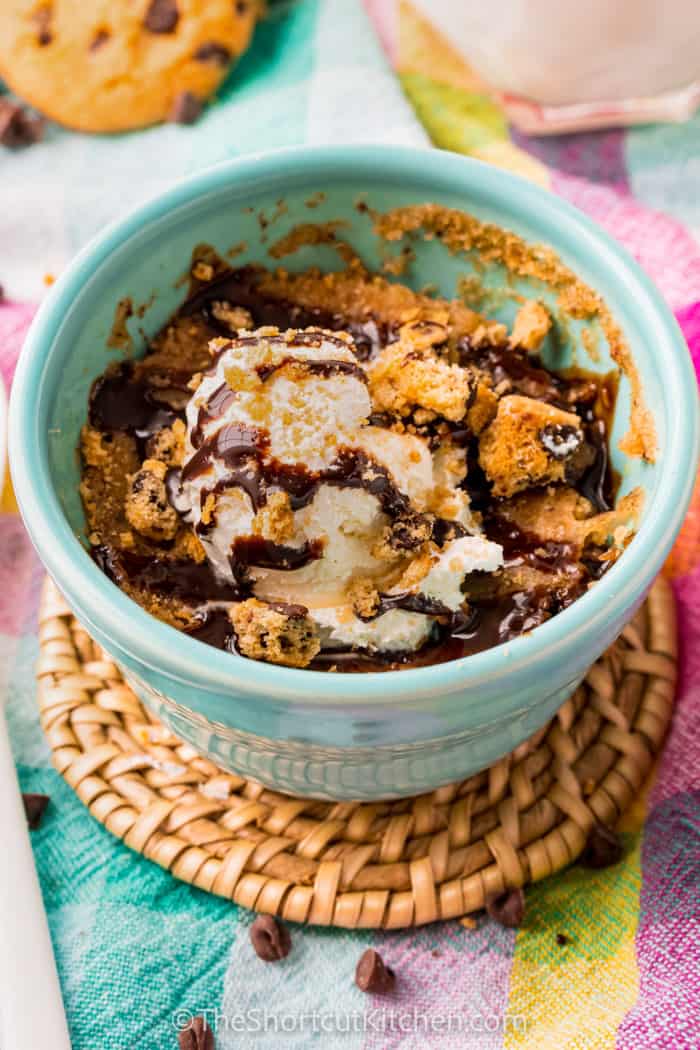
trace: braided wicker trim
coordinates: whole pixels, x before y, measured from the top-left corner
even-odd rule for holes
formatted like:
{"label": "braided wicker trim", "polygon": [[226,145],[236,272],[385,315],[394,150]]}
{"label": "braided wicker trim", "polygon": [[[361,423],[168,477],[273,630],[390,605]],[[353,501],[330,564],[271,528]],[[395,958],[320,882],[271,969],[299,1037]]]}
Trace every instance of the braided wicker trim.
{"label": "braided wicker trim", "polygon": [[173,876],[255,910],[277,914],[289,920],[334,926],[400,928],[463,915],[482,908],[487,897],[543,878],[571,863],[581,852],[595,820],[613,826],[638,791],[662,745],[671,715],[676,677],[676,629],[673,597],[669,585],[660,578],[632,621],[550,723],[526,743],[482,773],[427,795],[382,804],[334,803],[287,797],[218,769],[149,716],[110,659],[77,622],[53,585],[47,582],[40,612],[39,702],[42,722],[56,767],[93,815],[127,845],[172,872]]}

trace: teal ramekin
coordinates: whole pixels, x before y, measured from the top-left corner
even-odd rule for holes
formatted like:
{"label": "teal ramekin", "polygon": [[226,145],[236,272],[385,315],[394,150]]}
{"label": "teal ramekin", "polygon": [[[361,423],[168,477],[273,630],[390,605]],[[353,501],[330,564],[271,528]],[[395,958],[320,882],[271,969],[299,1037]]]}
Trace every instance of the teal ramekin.
{"label": "teal ramekin", "polygon": [[[549,719],[639,606],[671,547],[689,502],[698,464],[697,384],[684,340],[660,294],[627,253],[573,207],[527,181],[490,166],[440,151],[389,147],[301,147],[229,162],[189,178],[110,226],[78,255],[41,305],[26,341],[13,385],[10,416],[10,461],[16,493],[29,534],[47,569],[86,628],[114,658],[145,703],[180,736],[223,767],[283,791],[325,798],[375,799],[419,793],[474,773],[515,747]],[[622,492],[641,485],[646,500],[638,533],[617,563],[588,593],[549,622],[503,646],[451,663],[385,674],[341,675],[290,669],[251,661],[207,647],[151,617],[110,582],[93,563],[85,549],[76,449],[91,383],[116,353],[106,345],[117,301],[127,297],[148,305],[131,323],[136,348],[162,325],[185,294],[180,279],[195,244],[206,241],[222,252],[239,245],[236,263],[266,261],[269,244],[299,222],[344,221],[343,235],[374,268],[387,256],[376,243],[367,211],[355,207],[360,197],[376,210],[429,201],[460,208],[549,246],[605,299],[628,340],[657,429],[660,450],[655,464],[628,459],[615,447],[629,420],[630,385],[622,379],[613,434],[613,463],[623,477]],[[443,252],[436,241],[418,245],[409,280],[418,288],[429,283],[451,296],[469,260]],[[332,246],[306,247],[284,262],[289,269],[334,265]],[[554,365],[572,363],[572,345],[554,350]],[[604,371],[611,365],[604,345],[590,367]],[[496,314],[512,320],[513,304],[504,296]],[[486,278],[496,290],[506,284],[497,267]],[[258,221],[261,208],[273,224]]]}

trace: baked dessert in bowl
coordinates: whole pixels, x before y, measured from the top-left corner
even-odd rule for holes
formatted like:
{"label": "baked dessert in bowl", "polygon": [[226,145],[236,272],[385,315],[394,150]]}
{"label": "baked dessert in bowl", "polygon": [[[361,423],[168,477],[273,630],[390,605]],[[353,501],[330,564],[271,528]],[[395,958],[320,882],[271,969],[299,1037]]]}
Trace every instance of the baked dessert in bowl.
{"label": "baked dessert in bowl", "polygon": [[544,724],[631,615],[668,551],[689,497],[696,444],[696,410],[687,350],[657,294],[629,260],[571,208],[518,179],[464,160],[420,151],[347,149],[295,150],[227,165],[195,177],[117,225],[78,259],[38,316],[23,357],[14,397],[12,455],[20,505],[46,566],[85,625],[118,661],[145,702],[181,736],[220,764],[283,790],[337,798],[375,798],[426,790],[484,767]]}
{"label": "baked dessert in bowl", "polygon": [[[233,268],[207,250],[213,262],[194,261],[192,292],[138,361],[115,361],[92,387],[88,421],[81,432],[82,492],[93,559],[113,581],[151,613],[200,640],[246,657],[286,666],[341,672],[400,670],[466,656],[522,635],[570,605],[611,567],[632,535],[643,499],[638,487],[616,502],[607,444],[617,390],[615,372],[600,376],[571,367],[565,376],[546,369],[538,352],[553,323],[543,303],[528,299],[518,310],[512,331],[459,303],[414,292],[405,283],[367,272],[359,258],[340,271],[271,272],[258,265]],[[640,409],[640,426],[653,430]]]}

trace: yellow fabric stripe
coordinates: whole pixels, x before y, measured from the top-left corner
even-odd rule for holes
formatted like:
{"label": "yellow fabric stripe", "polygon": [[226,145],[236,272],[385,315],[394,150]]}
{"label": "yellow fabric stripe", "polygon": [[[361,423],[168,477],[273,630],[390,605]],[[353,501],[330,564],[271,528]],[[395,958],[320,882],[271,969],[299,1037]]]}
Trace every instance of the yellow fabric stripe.
{"label": "yellow fabric stripe", "polygon": [[[526,889],[526,925],[518,931],[511,974],[507,1015],[523,1017],[522,1027],[505,1030],[504,1050],[536,1047],[540,1050],[602,1050],[615,1047],[618,1027],[640,994],[635,942],[639,916],[642,830],[646,809],[647,786],[618,826],[624,835],[626,853],[619,865],[600,871],[590,871],[574,865],[565,872]],[[557,944],[557,933],[567,937],[567,944]]]}
{"label": "yellow fabric stripe", "polygon": [[5,476],[5,480],[2,493],[2,497],[0,501],[0,511],[7,513],[18,513],[18,508],[11,481],[8,469]]}

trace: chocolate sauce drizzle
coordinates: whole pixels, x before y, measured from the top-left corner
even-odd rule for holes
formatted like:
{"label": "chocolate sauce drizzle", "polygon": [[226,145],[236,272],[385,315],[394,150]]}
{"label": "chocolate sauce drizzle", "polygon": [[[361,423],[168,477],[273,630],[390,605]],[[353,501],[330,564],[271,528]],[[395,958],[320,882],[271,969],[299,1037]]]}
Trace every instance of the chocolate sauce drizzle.
{"label": "chocolate sauce drizzle", "polygon": [[321,485],[363,489],[377,498],[384,513],[393,518],[410,510],[410,500],[398,489],[388,470],[362,450],[341,448],[332,464],[318,471],[312,471],[299,464],[285,464],[269,456],[269,436],[262,430],[236,423],[223,425],[210,437],[204,441],[182,470],[182,482],[197,478],[206,472],[214,462],[222,463],[228,472],[212,489],[203,491],[203,500],[210,491],[240,487],[248,494],[256,511],[265,505],[270,491],[281,490],[288,493],[293,511],[310,504]]}
{"label": "chocolate sauce drizzle", "polygon": [[503,549],[505,567],[515,564],[525,563],[543,572],[551,572],[564,571],[576,561],[576,551],[570,543],[543,540],[535,534],[521,529],[513,522],[495,513],[484,520],[485,531],[489,539],[501,545]]}
{"label": "chocolate sauce drizzle", "polygon": [[513,392],[542,401],[570,411],[576,409],[571,406],[589,405],[595,401],[599,390],[599,377],[566,378],[542,368],[536,355],[505,345],[480,345],[475,347],[466,336],[458,344],[459,364],[474,366],[490,375],[495,387],[507,381]]}
{"label": "chocolate sauce drizzle", "polygon": [[324,543],[320,540],[307,541],[297,548],[268,541],[259,536],[238,537],[233,543],[229,559],[234,577],[243,581],[247,578],[247,571],[250,566],[280,570],[293,570],[301,568],[323,556]]}
{"label": "chocolate sauce drizzle", "polygon": [[145,380],[133,378],[133,364],[125,362],[112,372],[101,377],[94,383],[90,400],[90,424],[102,430],[134,432],[140,436],[150,436],[167,424],[164,417],[170,415],[155,398],[153,389]]}
{"label": "chocolate sauce drizzle", "polygon": [[224,301],[249,310],[256,326],[274,326],[280,329],[318,327],[331,331],[346,331],[353,337],[357,359],[363,361],[375,356],[385,345],[398,339],[398,328],[371,317],[360,321],[350,321],[342,315],[328,312],[318,308],[307,307],[282,299],[267,297],[257,288],[262,272],[258,267],[248,266],[224,274],[195,292],[182,308],[181,313],[188,316],[201,313],[215,334],[231,337],[231,329],[215,317],[211,308],[211,302]]}
{"label": "chocolate sauce drizzle", "polygon": [[228,408],[235,400],[238,393],[224,381],[213,392],[206,403],[200,406],[195,427],[192,430],[190,437],[192,447],[197,450],[202,442],[206,426],[211,422],[222,417],[226,412]]}
{"label": "chocolate sauce drizzle", "polygon": [[216,648],[235,652],[234,634],[231,622],[225,610],[218,608],[212,608],[198,615],[193,623],[185,629],[185,633],[194,638]]}
{"label": "chocolate sauce drizzle", "polygon": [[225,582],[215,574],[208,562],[197,563],[191,560],[162,557],[151,554],[140,554],[104,544],[91,548],[91,556],[102,571],[119,586],[128,585],[139,590],[156,593],[160,596],[195,603],[209,601],[240,601],[250,596],[243,587]]}
{"label": "chocolate sauce drizzle", "polygon": [[348,361],[331,359],[323,360],[311,360],[295,358],[292,356],[288,356],[276,364],[260,365],[255,370],[263,382],[267,381],[274,374],[291,365],[298,367],[309,374],[325,378],[340,374],[352,376],[367,386],[368,378],[364,370],[358,364]]}
{"label": "chocolate sauce drizzle", "polygon": [[399,609],[431,616],[448,618],[451,625],[455,618],[452,610],[443,603],[424,594],[405,591],[397,594],[380,594],[380,600],[375,610],[371,616],[364,616],[357,612],[357,617],[368,623],[392,609]]}

